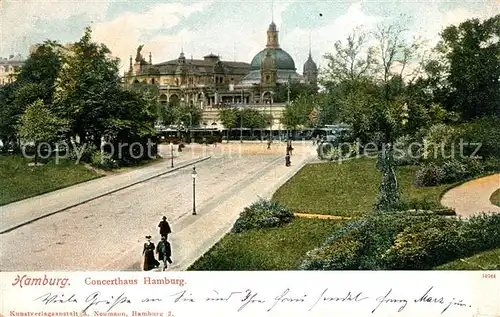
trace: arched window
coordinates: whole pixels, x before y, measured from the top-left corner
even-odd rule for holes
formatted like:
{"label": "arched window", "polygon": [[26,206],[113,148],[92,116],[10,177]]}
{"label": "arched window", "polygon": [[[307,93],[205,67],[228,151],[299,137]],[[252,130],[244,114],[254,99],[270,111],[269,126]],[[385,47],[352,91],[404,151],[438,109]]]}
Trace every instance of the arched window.
{"label": "arched window", "polygon": [[155,80],[153,77],[151,80],[151,84],[155,84]]}

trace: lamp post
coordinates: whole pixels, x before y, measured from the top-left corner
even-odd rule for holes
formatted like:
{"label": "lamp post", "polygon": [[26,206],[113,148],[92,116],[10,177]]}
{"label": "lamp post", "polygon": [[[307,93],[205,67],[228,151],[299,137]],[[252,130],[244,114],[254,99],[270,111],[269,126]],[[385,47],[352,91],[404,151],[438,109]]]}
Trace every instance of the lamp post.
{"label": "lamp post", "polygon": [[195,188],[196,180],[195,182],[197,175],[196,168],[194,165],[192,170],[193,188],[193,202],[192,215],[197,215],[196,210]]}
{"label": "lamp post", "polygon": [[171,152],[171,168],[174,168],[174,162],[173,158],[174,154],[172,153],[174,153],[173,148],[173,144],[174,143],[170,142]]}

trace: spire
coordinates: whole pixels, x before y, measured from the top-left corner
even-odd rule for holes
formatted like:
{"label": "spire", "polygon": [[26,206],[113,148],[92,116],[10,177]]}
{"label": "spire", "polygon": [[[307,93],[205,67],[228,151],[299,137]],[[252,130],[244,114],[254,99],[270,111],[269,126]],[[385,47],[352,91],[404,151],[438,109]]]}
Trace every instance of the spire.
{"label": "spire", "polygon": [[183,54],[184,53],[183,48],[183,39],[181,36],[181,54]]}
{"label": "spire", "polygon": [[272,22],[274,22],[274,0],[271,0],[271,8]]}
{"label": "spire", "polygon": [[153,65],[152,64],[152,55],[150,51],[149,53],[149,64]]}
{"label": "spire", "polygon": [[131,72],[133,68],[132,59],[133,61],[132,55],[130,55],[129,66],[129,71]]}
{"label": "spire", "polygon": [[311,51],[311,30],[309,30],[309,57],[310,57],[312,56]]}

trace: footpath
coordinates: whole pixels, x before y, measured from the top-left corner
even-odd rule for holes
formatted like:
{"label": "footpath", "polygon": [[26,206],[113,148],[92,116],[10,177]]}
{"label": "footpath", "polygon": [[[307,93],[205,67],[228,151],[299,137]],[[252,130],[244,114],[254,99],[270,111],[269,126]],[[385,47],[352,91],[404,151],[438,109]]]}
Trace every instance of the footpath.
{"label": "footpath", "polygon": [[[168,239],[172,246],[172,258],[173,262],[166,271],[182,271],[188,268],[230,231],[234,223],[244,209],[259,198],[271,198],[275,191],[294,175],[315,156],[314,150],[311,146],[300,153],[292,155],[292,166],[286,168],[283,156],[279,157],[271,163],[254,174],[254,176],[234,186],[230,191],[218,196],[198,207],[196,216],[189,214],[171,222],[171,226],[178,229],[170,235]],[[141,255],[143,247],[141,243],[120,256],[115,262],[111,263],[107,269],[114,270],[141,271],[143,259]],[[152,241],[156,244],[160,239],[159,232],[152,236]],[[135,259],[135,263],[130,266],[130,259]],[[161,271],[161,267],[151,271]]]}
{"label": "footpath", "polygon": [[171,168],[171,162],[168,160],[148,166],[117,174],[99,178],[51,192],[2,206],[0,206],[0,235],[35,221],[66,210],[104,196],[145,181],[203,161],[210,158],[210,156],[193,157],[190,155],[182,155],[174,160],[174,168]]}
{"label": "footpath", "polygon": [[457,216],[460,216],[466,218],[483,213],[500,213],[500,208],[490,202],[490,197],[492,193],[500,187],[500,173],[480,178],[467,182],[450,190],[444,194],[441,200],[441,205],[451,208],[455,210]]}

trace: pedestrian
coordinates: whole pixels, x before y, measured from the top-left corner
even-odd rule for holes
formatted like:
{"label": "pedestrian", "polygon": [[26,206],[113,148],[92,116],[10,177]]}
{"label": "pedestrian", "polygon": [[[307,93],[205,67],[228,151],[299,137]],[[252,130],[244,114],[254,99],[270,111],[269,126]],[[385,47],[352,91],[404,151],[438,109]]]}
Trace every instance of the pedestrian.
{"label": "pedestrian", "polygon": [[271,140],[269,140],[267,144],[267,146],[268,144],[267,149],[271,149]]}
{"label": "pedestrian", "polygon": [[291,161],[289,151],[287,150],[285,158],[285,163],[286,167],[290,167],[291,165]]}
{"label": "pedestrian", "polygon": [[161,264],[155,259],[154,255],[155,247],[154,243],[151,242],[151,235],[150,237],[149,235],[145,237],[147,241],[144,245],[143,253],[144,259],[143,267],[144,271],[148,271],[159,266]]}
{"label": "pedestrian", "polygon": [[172,233],[171,232],[171,229],[166,217],[164,216],[163,215],[162,220],[158,225],[158,226],[160,229],[160,236],[163,237],[168,238],[168,234]]}
{"label": "pedestrian", "polygon": [[171,264],[172,263],[171,256],[171,246],[170,244],[165,237],[162,236],[157,246],[156,251],[158,255],[158,259],[159,261],[163,261],[164,265],[163,267],[163,271],[165,271],[167,267],[167,262]]}

